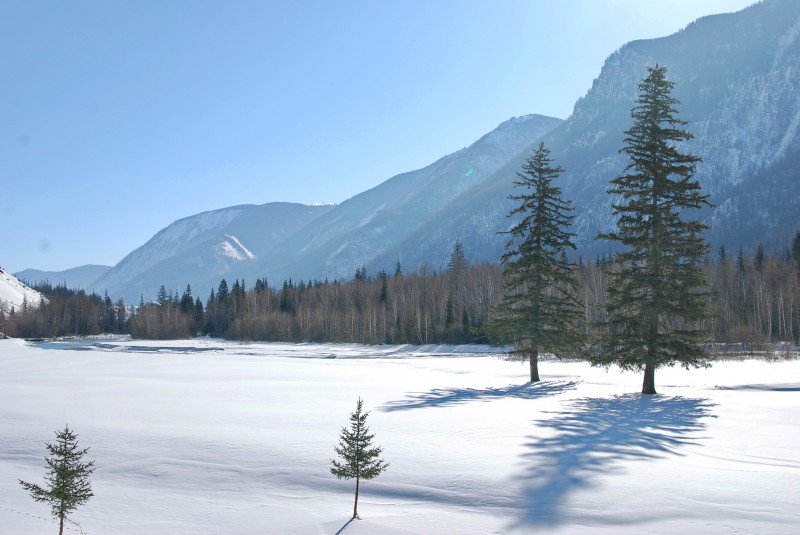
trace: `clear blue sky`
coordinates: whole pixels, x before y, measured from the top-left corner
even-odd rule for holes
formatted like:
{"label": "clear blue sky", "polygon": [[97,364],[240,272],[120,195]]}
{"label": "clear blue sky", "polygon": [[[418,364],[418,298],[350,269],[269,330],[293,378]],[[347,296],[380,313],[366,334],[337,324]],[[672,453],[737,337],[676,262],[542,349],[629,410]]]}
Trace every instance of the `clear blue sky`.
{"label": "clear blue sky", "polygon": [[29,268],[61,270],[85,264],[113,264],[175,220],[207,210],[275,201],[338,203],[401,172],[417,169],[469,144],[510,117],[534,113],[567,118],[576,100],[587,92],[609,54],[630,40],[670,35],[702,15],[740,10],[753,0],[498,0],[244,1],[0,0],[0,266],[12,272]]}

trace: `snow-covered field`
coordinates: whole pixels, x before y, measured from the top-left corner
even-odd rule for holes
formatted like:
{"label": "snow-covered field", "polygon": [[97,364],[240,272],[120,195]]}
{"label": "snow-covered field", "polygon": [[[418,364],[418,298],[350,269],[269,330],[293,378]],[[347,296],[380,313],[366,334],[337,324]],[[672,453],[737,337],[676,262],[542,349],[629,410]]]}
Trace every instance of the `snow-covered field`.
{"label": "snow-covered field", "polygon": [[[33,502],[16,480],[42,482],[44,446],[67,422],[98,467],[92,477],[94,497],[73,516],[86,534],[342,534],[705,533],[797,533],[800,520],[800,360],[719,362],[707,370],[662,369],[655,374],[659,396],[639,396],[641,375],[592,368],[582,362],[542,362],[542,383],[526,385],[527,367],[472,348],[427,348],[268,344],[243,345],[211,340],[159,343],[121,341],[83,352],[33,348],[18,340],[0,340],[0,532],[10,534],[55,533],[48,506]],[[352,511],[353,481],[337,481],[329,472],[333,448],[360,395],[371,412],[368,422],[391,467],[377,479],[362,483],[359,510],[363,520],[346,524]]]}

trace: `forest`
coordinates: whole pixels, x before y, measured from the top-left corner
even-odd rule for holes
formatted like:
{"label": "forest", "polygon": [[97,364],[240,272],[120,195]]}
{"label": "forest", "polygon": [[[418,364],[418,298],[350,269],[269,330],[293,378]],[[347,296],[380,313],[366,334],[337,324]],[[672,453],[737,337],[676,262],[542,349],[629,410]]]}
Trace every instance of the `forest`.
{"label": "forest", "polygon": [[[205,335],[240,341],[322,342],[376,344],[426,344],[507,343],[484,330],[491,310],[503,298],[503,276],[500,264],[470,264],[460,243],[455,245],[448,267],[440,272],[425,268],[405,275],[398,263],[390,274],[383,270],[372,276],[362,266],[349,281],[285,281],[277,289],[261,278],[250,289],[243,280],[235,280],[230,287],[224,278],[203,302],[189,286],[181,293],[160,288],[154,301],[131,306],[118,299],[47,283],[32,285],[48,298],[40,303],[24,303],[19,310],[0,308],[0,331],[12,337],[39,338],[109,334],[125,334],[144,339],[174,339]],[[776,342],[797,342],[800,338],[800,232],[790,249],[779,255],[765,253],[761,246],[751,255],[741,251],[733,258],[722,248],[702,268],[712,293],[711,308],[715,316],[706,327],[713,333],[713,342],[752,351]],[[577,299],[583,304],[584,315],[581,327],[588,335],[605,315],[606,275],[601,265],[608,260],[599,258],[587,263],[580,258],[572,264],[579,283]]]}

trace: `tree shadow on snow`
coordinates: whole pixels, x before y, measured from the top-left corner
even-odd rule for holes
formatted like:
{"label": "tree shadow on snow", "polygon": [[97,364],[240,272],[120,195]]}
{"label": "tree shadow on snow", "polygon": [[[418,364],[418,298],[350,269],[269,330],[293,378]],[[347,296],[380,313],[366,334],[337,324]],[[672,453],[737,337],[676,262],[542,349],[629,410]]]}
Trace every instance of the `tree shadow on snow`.
{"label": "tree shadow on snow", "polygon": [[509,398],[532,399],[545,396],[558,394],[574,388],[577,382],[569,380],[552,380],[520,385],[510,385],[505,387],[480,389],[464,388],[435,389],[424,393],[416,393],[403,400],[389,402],[380,409],[388,412],[421,408],[440,407],[465,403],[475,401],[486,401],[501,398]]}
{"label": "tree shadow on snow", "polygon": [[350,518],[336,533],[335,535],[339,535],[343,534],[348,526],[353,522],[354,522],[355,518]]}
{"label": "tree shadow on snow", "polygon": [[[598,476],[624,470],[621,463],[633,460],[645,460],[680,454],[680,447],[696,443],[705,427],[704,418],[713,417],[711,410],[714,405],[706,400],[678,397],[650,396],[637,394],[595,399],[589,398],[577,400],[571,410],[555,413],[551,419],[538,424],[545,432],[543,437],[530,436],[523,457],[528,466],[523,475],[524,485],[522,515],[516,527],[550,527],[569,522],[565,506],[573,492],[591,487]],[[639,511],[633,518],[617,519],[605,517],[602,521],[607,523],[624,522],[643,518]],[[637,477],[634,473],[626,477]]]}

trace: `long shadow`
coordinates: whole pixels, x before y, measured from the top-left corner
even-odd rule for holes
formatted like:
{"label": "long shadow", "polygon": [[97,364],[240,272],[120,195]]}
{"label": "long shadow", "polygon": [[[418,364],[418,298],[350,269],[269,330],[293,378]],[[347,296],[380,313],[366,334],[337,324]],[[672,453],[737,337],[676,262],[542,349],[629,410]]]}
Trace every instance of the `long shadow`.
{"label": "long shadow", "polygon": [[744,385],[726,386],[717,386],[716,389],[721,390],[741,390],[762,391],[785,392],[796,392],[800,391],[800,385],[792,384],[742,384]]}
{"label": "long shadow", "polygon": [[486,401],[501,398],[509,398],[532,399],[545,396],[559,394],[576,387],[577,382],[570,380],[551,380],[519,385],[510,385],[505,387],[478,389],[466,388],[434,389],[428,392],[411,394],[407,399],[389,402],[379,409],[388,412],[421,408],[440,407],[476,401]]}
{"label": "long shadow", "polygon": [[337,531],[335,535],[341,535],[346,529],[355,519],[355,517],[351,518]]}
{"label": "long shadow", "polygon": [[[714,405],[706,400],[677,397],[626,395],[612,398],[589,398],[577,400],[571,410],[555,413],[552,419],[538,424],[542,437],[528,436],[527,451],[522,455],[527,467],[523,474],[524,501],[517,527],[551,527],[570,522],[565,507],[573,492],[592,486],[597,476],[622,471],[621,463],[633,460],[650,460],[671,455],[680,455],[681,447],[696,443],[705,427],[704,418],[713,417],[711,410]],[[605,522],[616,522],[607,517]],[[630,522],[630,518],[618,521]]]}

